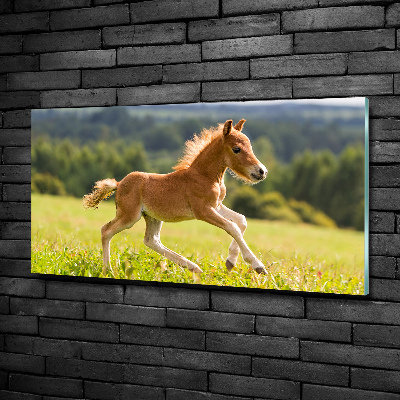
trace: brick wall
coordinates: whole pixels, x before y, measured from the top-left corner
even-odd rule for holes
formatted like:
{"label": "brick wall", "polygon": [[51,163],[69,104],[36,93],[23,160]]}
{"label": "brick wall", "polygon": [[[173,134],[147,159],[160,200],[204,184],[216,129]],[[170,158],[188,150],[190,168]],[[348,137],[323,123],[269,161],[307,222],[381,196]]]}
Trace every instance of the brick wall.
{"label": "brick wall", "polygon": [[[388,0],[202,0],[161,0],[125,2],[121,0],[1,0],[0,5],[0,219],[0,399],[84,399],[219,400],[299,399],[400,400],[400,3]],[[366,96],[370,99],[370,220],[370,296],[363,297],[179,287],[163,284],[41,276],[30,275],[30,108],[103,106],[206,101],[331,97]]]}

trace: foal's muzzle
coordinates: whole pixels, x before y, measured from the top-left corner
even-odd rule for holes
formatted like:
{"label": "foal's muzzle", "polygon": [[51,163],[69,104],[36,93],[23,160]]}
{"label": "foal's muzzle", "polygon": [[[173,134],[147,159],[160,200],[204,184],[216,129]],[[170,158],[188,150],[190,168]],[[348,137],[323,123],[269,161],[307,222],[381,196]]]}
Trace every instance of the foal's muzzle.
{"label": "foal's muzzle", "polygon": [[251,173],[251,176],[254,181],[261,181],[265,179],[268,172],[264,165],[260,166],[258,166],[256,167],[254,172]]}

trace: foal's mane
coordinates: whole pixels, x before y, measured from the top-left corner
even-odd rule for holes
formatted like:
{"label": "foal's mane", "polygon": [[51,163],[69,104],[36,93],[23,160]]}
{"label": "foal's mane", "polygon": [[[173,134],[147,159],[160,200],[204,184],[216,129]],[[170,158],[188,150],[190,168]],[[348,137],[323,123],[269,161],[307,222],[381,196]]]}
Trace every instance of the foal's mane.
{"label": "foal's mane", "polygon": [[217,126],[219,127],[213,127],[206,129],[204,128],[199,135],[194,134],[193,138],[185,142],[183,156],[179,159],[177,164],[172,168],[176,171],[184,170],[190,167],[190,166],[197,157],[211,142],[222,134],[223,123]]}

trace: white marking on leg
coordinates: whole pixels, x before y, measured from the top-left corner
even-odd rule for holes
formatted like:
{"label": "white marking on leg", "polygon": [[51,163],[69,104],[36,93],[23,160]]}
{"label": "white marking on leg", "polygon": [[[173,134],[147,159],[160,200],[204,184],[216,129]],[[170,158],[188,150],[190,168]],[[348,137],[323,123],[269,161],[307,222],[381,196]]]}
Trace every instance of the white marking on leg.
{"label": "white marking on leg", "polygon": [[144,240],[144,244],[161,255],[165,257],[171,261],[194,272],[199,273],[203,272],[199,267],[199,266],[182,256],[166,247],[161,243],[160,238],[160,233],[162,225],[162,221],[160,221],[149,216],[145,215],[144,217],[146,222],[146,230]]}

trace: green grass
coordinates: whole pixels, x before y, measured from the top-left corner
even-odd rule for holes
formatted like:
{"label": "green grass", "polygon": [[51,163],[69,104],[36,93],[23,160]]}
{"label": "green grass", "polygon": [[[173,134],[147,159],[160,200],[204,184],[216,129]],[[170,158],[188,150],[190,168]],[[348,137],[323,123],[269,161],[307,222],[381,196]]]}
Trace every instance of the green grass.
{"label": "green grass", "polygon": [[[248,220],[248,227],[245,233],[245,239],[251,249],[265,264],[269,272],[265,275],[258,275],[239,258],[239,262],[232,272],[228,273],[225,267],[225,261],[231,239],[224,231],[200,221],[192,221],[164,224],[161,234],[162,241],[168,247],[198,264],[205,271],[195,283],[191,272],[172,263],[142,244],[145,226],[143,218],[132,228],[115,235],[111,247],[111,268],[106,277],[152,281],[172,282],[273,289],[359,294],[364,294],[364,236],[362,232],[318,227],[305,224],[294,224],[276,221]],[[32,272],[62,275],[102,277],[102,260],[100,236],[100,227],[115,217],[114,200],[102,203],[98,210],[84,211],[80,199],[42,195],[32,195]]]}

